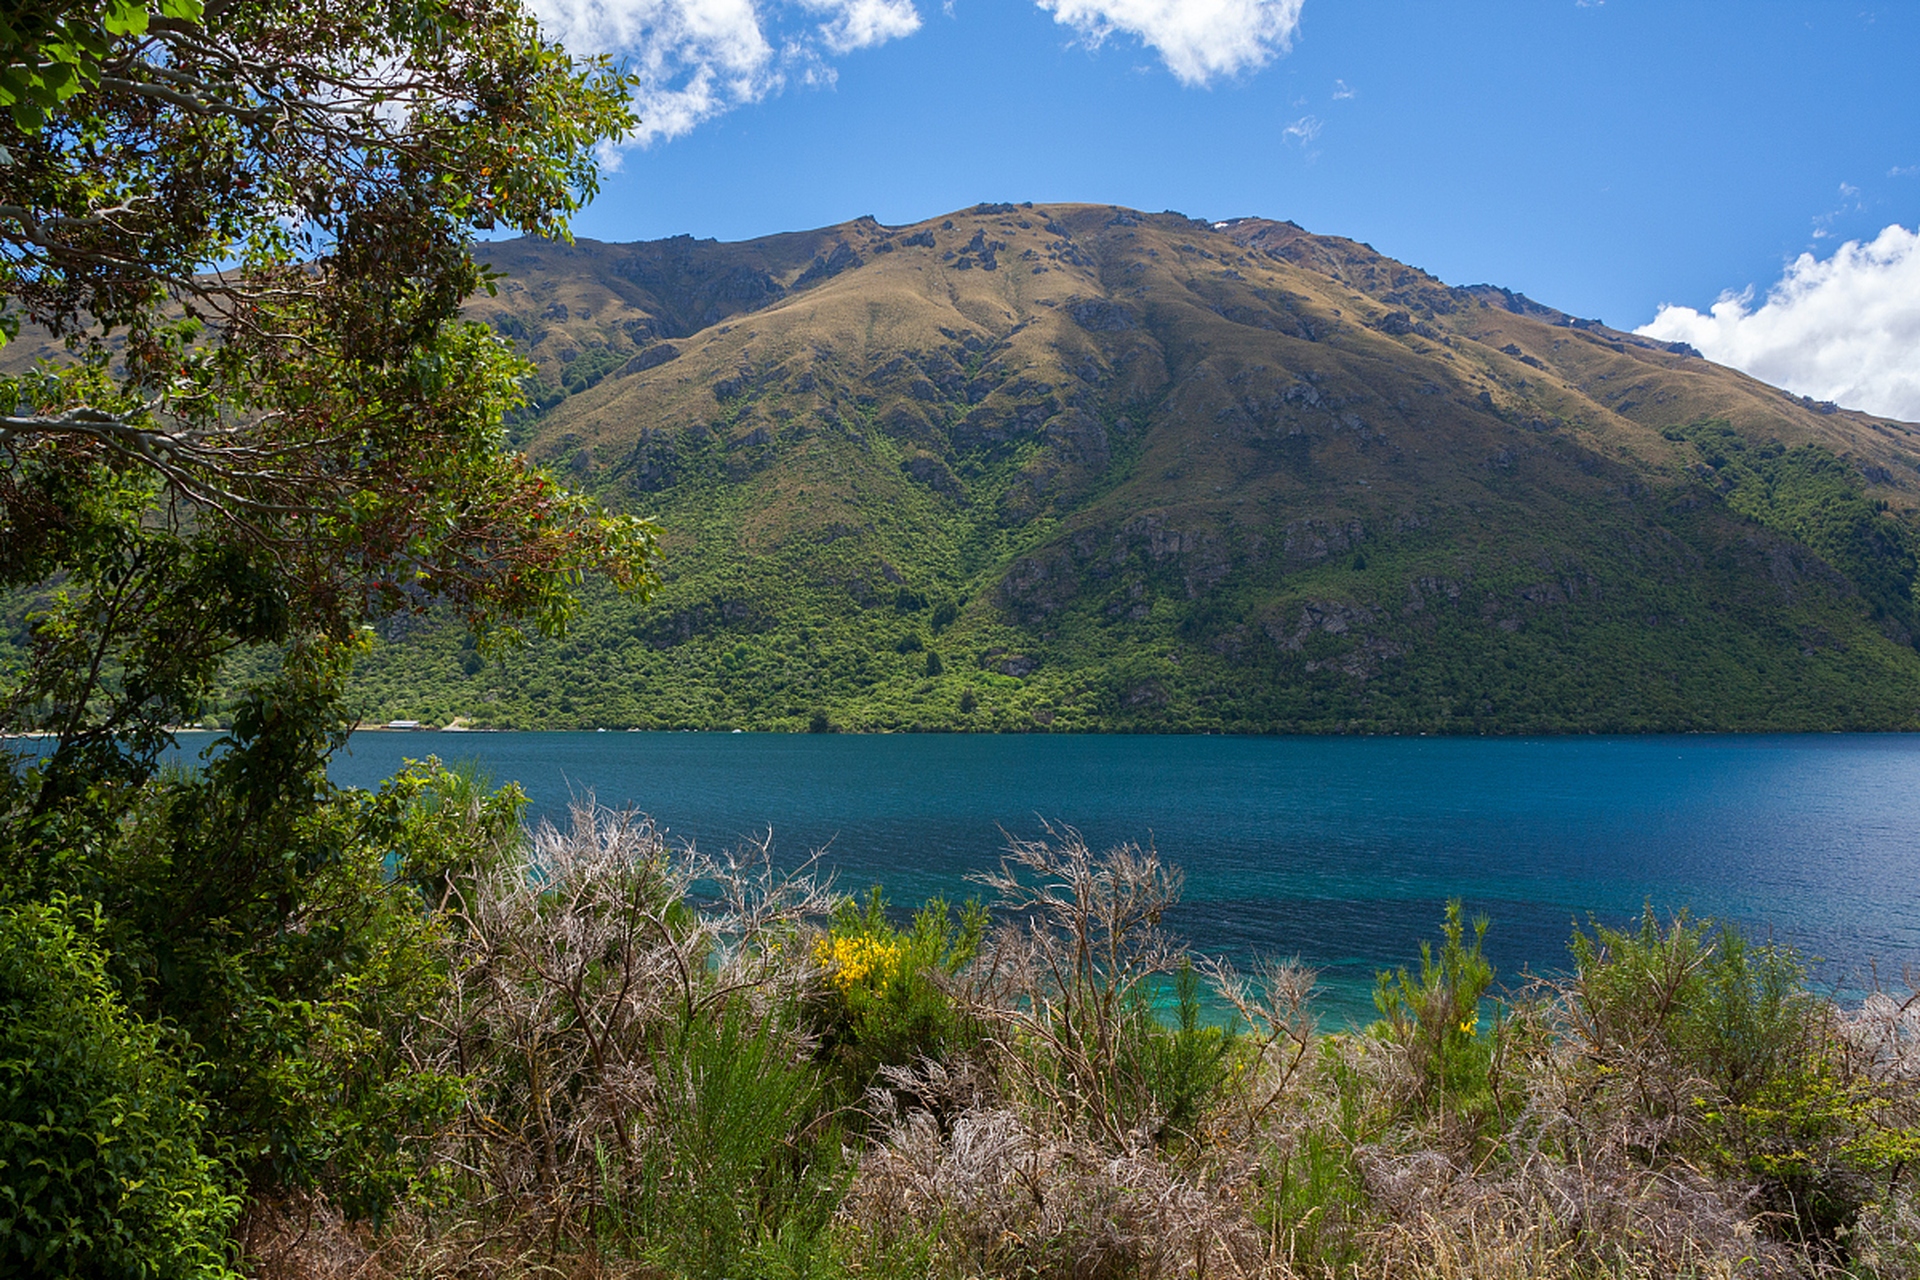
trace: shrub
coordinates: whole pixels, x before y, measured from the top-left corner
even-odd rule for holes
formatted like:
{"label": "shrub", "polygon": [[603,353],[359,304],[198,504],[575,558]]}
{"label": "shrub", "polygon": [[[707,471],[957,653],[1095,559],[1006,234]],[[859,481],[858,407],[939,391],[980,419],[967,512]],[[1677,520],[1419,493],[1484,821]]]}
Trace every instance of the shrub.
{"label": "shrub", "polygon": [[458,1072],[425,1070],[416,1048],[447,978],[442,929],[430,913],[474,864],[487,861],[518,817],[518,792],[487,794],[474,782],[428,764],[410,766],[373,793],[334,789],[322,773],[325,738],[262,725],[196,773],[166,772],[144,788],[111,855],[104,912],[111,925],[112,971],[134,1012],[183,1034],[221,1151],[257,1194],[318,1187],[353,1216],[377,1220],[413,1191],[431,1153],[429,1141],[459,1108]]}
{"label": "shrub", "polygon": [[[750,846],[721,860],[668,848],[659,829],[641,814],[603,809],[588,795],[576,802],[566,831],[543,823],[528,842],[451,896],[449,926],[460,942],[451,988],[433,1020],[444,1029],[435,1065],[470,1078],[462,1123],[444,1144],[450,1165],[463,1169],[463,1200],[494,1220],[545,1223],[552,1234],[594,1227],[616,1247],[642,1253],[668,1251],[695,1270],[712,1261],[674,1215],[712,1194],[714,1249],[730,1258],[759,1238],[761,1218],[736,1192],[775,1147],[796,1160],[818,1104],[818,1075],[803,1059],[791,1009],[809,967],[791,945],[804,923],[827,913],[838,901],[805,873],[777,874],[764,846]],[[773,1124],[778,1136],[762,1141],[756,1128],[729,1135],[735,1123]]]}
{"label": "shrub", "polygon": [[[1588,1143],[1623,1147],[1650,1161],[1675,1149],[1697,1123],[1691,1104],[1705,1085],[1699,1067],[1685,1047],[1692,1034],[1686,1027],[1703,1001],[1703,969],[1710,955],[1705,929],[1682,913],[1663,928],[1648,908],[1634,931],[1618,931],[1595,924],[1591,935],[1577,928],[1569,944],[1575,965],[1573,977],[1555,988],[1556,1030],[1574,1051],[1576,1086],[1591,1100],[1584,1117]],[[1615,1132],[1599,1134],[1596,1124]]]}
{"label": "shrub", "polygon": [[1154,1137],[1162,1141],[1193,1137],[1229,1079],[1240,1042],[1237,1025],[1201,1026],[1200,977],[1190,959],[1183,956],[1174,971],[1175,1025],[1170,1029],[1159,1026],[1151,1008],[1141,1009],[1147,1090],[1153,1115],[1157,1118]]}
{"label": "shrub", "polygon": [[1491,984],[1495,972],[1481,951],[1488,919],[1475,918],[1471,945],[1466,944],[1462,902],[1456,898],[1446,904],[1443,946],[1436,960],[1430,942],[1421,943],[1421,970],[1417,983],[1404,968],[1393,974],[1379,973],[1374,997],[1382,1035],[1406,1055],[1415,1101],[1423,1107],[1443,1113],[1451,1100],[1457,1115],[1481,1112],[1491,1101],[1492,1039],[1479,1035],[1480,1003]]}
{"label": "shrub", "polygon": [[1711,1153],[1720,1167],[1755,1177],[1770,1226],[1790,1238],[1832,1249],[1876,1193],[1872,1180],[1892,1169],[1895,1179],[1920,1150],[1920,1139],[1910,1129],[1890,1131],[1877,1122],[1880,1089],[1853,1069],[1822,1008],[1805,988],[1805,968],[1790,948],[1750,944],[1737,928],[1723,925],[1705,967],[1699,1006],[1687,1020],[1693,1052],[1712,1087],[1704,1117]]}
{"label": "shrub", "polygon": [[47,903],[0,907],[0,1273],[145,1278],[229,1277],[224,1241],[237,1215],[238,1199],[223,1188],[218,1163],[201,1150],[205,1114],[155,1028],[130,1015],[114,994],[103,954],[92,940],[101,927],[97,912],[72,910],[63,897]]}
{"label": "shrub", "polygon": [[1662,927],[1648,911],[1636,930],[1577,932],[1571,944],[1578,970],[1566,991],[1567,1036],[1581,1053],[1588,1124],[1611,1117],[1628,1135],[1628,1149],[1648,1163],[1684,1158],[1751,1182],[1766,1223],[1778,1234],[1834,1252],[1866,1204],[1893,1191],[1920,1151],[1899,1084],[1875,1072],[1872,1049],[1849,1040],[1828,1008],[1805,989],[1805,967],[1789,948],[1752,943],[1734,926],[1709,927],[1681,915]]}
{"label": "shrub", "polygon": [[1151,852],[1126,843],[1095,856],[1076,830],[1047,828],[1051,840],[1012,841],[998,871],[971,877],[996,892],[1009,922],[996,939],[986,966],[994,979],[980,991],[979,1016],[1000,1028],[1006,1059],[1061,1115],[1081,1118],[1108,1143],[1123,1147],[1151,1101],[1150,1062],[1142,1051],[1141,1010],[1144,982],[1176,969],[1184,954],[1159,928],[1164,911],[1178,901],[1184,877]]}
{"label": "shrub", "polygon": [[623,1186],[607,1180],[603,1225],[634,1251],[691,1280],[717,1280],[747,1274],[804,1275],[817,1267],[826,1248],[826,1230],[843,1189],[840,1132],[823,1113],[823,1082],[815,1069],[799,1059],[790,1026],[773,1010],[756,1010],[742,997],[686,1023],[655,1063],[651,1122],[640,1134],[641,1151]]}
{"label": "shrub", "polygon": [[1266,1256],[1301,1274],[1342,1274],[1361,1259],[1358,1231],[1367,1211],[1367,1196],[1353,1158],[1354,1144],[1350,1135],[1310,1124],[1269,1149],[1256,1170],[1251,1188],[1251,1212],[1266,1238]]}
{"label": "shrub", "polygon": [[839,907],[829,931],[815,939],[810,956],[821,971],[821,985],[808,1004],[811,1028],[820,1040],[822,1059],[832,1064],[848,1097],[859,1098],[884,1066],[910,1066],[925,1061],[943,1062],[978,1043],[978,1026],[954,1000],[949,985],[977,956],[985,933],[986,913],[979,903],[971,900],[955,912],[943,898],[926,902],[906,929],[895,929],[887,920],[885,899],[877,888],[868,893],[864,906],[848,900]]}

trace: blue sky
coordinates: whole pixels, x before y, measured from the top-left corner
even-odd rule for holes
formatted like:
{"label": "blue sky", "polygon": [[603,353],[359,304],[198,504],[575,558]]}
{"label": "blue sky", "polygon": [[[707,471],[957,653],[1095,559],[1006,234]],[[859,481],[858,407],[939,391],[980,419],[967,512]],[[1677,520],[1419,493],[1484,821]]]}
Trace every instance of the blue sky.
{"label": "blue sky", "polygon": [[873,214],[885,223],[911,222],[983,200],[1094,200],[1214,218],[1259,214],[1358,239],[1455,284],[1493,282],[1620,328],[1656,325],[1777,383],[1914,420],[1920,412],[1920,237],[1883,231],[1920,224],[1920,4],[1657,0],[1429,0],[799,0],[535,0],[549,31],[576,49],[621,53],[646,75],[643,133],[616,155],[599,200],[576,224],[577,234],[619,241],[684,233],[735,240]]}

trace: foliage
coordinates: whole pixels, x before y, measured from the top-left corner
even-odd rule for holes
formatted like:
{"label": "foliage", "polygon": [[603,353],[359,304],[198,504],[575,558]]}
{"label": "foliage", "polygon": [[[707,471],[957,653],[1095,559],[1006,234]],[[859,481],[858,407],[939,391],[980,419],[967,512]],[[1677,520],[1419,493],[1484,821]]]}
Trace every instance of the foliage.
{"label": "foliage", "polygon": [[[1649,1154],[1664,1154],[1710,1116],[1717,1125],[1727,1108],[1738,1109],[1779,1082],[1810,1044],[1812,1002],[1804,987],[1805,971],[1791,952],[1771,946],[1753,947],[1735,927],[1714,931],[1682,914],[1663,927],[1648,909],[1632,933],[1594,925],[1592,935],[1576,930],[1571,947],[1579,978],[1568,996],[1573,1028],[1607,1078],[1606,1088],[1626,1090],[1648,1128],[1644,1144]],[[1715,1100],[1704,1114],[1699,1110],[1709,1098]]]}
{"label": "foliage", "polygon": [[1182,956],[1174,969],[1174,1025],[1164,1029],[1147,1008],[1142,1010],[1139,1024],[1145,1040],[1139,1051],[1144,1055],[1147,1088],[1154,1112],[1160,1119],[1156,1137],[1195,1139],[1201,1121],[1211,1113],[1235,1066],[1241,1039],[1237,1025],[1203,1026],[1201,1022],[1200,976],[1190,958]]}
{"label": "foliage", "polygon": [[555,235],[594,188],[593,145],[630,124],[622,79],[602,63],[578,63],[542,40],[517,4],[389,4],[354,10],[284,0],[254,5],[166,5],[160,12],[31,10],[11,28],[4,61],[66,76],[52,113],[0,124],[0,310],[66,341],[76,359],[0,378],[0,588],[57,582],[28,616],[25,660],[0,689],[7,727],[52,732],[61,742],[44,772],[50,805],[104,770],[138,781],[164,743],[163,725],[195,722],[224,658],[247,645],[310,647],[324,666],[365,621],[438,601],[483,633],[524,620],[551,630],[568,614],[568,588],[590,567],[642,589],[650,582],[651,527],[605,514],[499,447],[499,418],[518,398],[522,367],[485,327],[459,319],[461,301],[488,282],[470,253],[474,233],[504,225]]}
{"label": "foliage", "polygon": [[57,895],[46,902],[0,904],[0,1154],[0,1270],[8,1274],[85,1275],[108,1277],[218,1278],[231,1275],[226,1237],[239,1209],[217,1162],[203,1148],[205,1113],[159,1028],[126,1010],[107,974],[108,959],[97,939],[104,923],[96,910]]}
{"label": "foliage", "polygon": [[170,772],[148,784],[98,874],[116,974],[137,1012],[179,1030],[197,1067],[196,1084],[224,1156],[256,1190],[319,1186],[351,1213],[378,1219],[397,1201],[414,1195],[431,1139],[459,1106],[457,1081],[418,1060],[419,1019],[438,1002],[446,977],[440,933],[423,890],[437,892],[453,867],[481,860],[518,813],[519,793],[479,794],[470,777],[448,774],[433,762],[404,771],[373,794],[337,790],[324,779],[324,742],[280,732],[236,730],[233,746],[198,773]]}
{"label": "foliage", "polygon": [[[457,628],[389,627],[354,685],[369,720],[401,716],[443,723],[458,714],[490,727],[805,730],[815,710],[846,731],[1058,732],[1613,732],[1899,728],[1920,698],[1920,683],[1863,602],[1795,544],[1680,504],[1659,515],[1653,565],[1595,509],[1491,505],[1483,516],[1371,537],[1365,572],[1342,565],[1242,565],[1217,586],[1190,598],[1182,579],[1135,547],[1107,582],[1093,577],[1041,627],[1008,616],[998,582],[1009,564],[1038,553],[1051,528],[998,528],[988,501],[949,507],[909,484],[894,492],[881,456],[828,436],[816,448],[872,485],[875,547],[847,540],[739,550],[775,494],[764,484],[731,482],[716,445],[681,450],[683,477],[673,489],[646,496],[645,511],[676,531],[673,579],[645,611],[608,592],[587,592],[572,638],[533,644],[468,671]],[[852,584],[884,582],[877,560],[967,604],[938,640],[939,675],[921,653],[897,652],[927,615],[903,616]],[[1539,544],[1520,561],[1458,549],[1458,541],[1482,538],[1481,519]],[[1772,563],[1807,575],[1784,613],[1769,584]],[[1329,633],[1327,602],[1365,613],[1368,623]],[[1153,606],[1134,618],[1127,579],[1137,577]],[[1520,625],[1503,631],[1486,609]],[[1541,560],[1561,567],[1544,583]]]}
{"label": "foliage", "polygon": [[1307,1273],[1342,1274],[1363,1258],[1358,1235],[1368,1206],[1365,1191],[1353,1154],[1353,1136],[1311,1125],[1265,1155],[1258,1169],[1250,1211],[1268,1235],[1268,1253],[1291,1267]]}
{"label": "foliage", "polygon": [[1632,932],[1595,925],[1591,934],[1576,929],[1570,945],[1577,976],[1561,997],[1566,1032],[1584,1049],[1594,1069],[1596,1090],[1608,1095],[1606,1114],[1626,1118],[1631,1127],[1620,1140],[1654,1158],[1670,1153],[1681,1134],[1701,1071],[1684,1048],[1694,1033],[1689,1025],[1704,1002],[1703,969],[1711,954],[1704,927],[1681,914],[1663,928],[1649,906]]}
{"label": "foliage", "polygon": [[6,107],[16,128],[27,135],[39,131],[63,102],[80,92],[97,89],[104,64],[120,37],[144,35],[153,19],[198,21],[204,14],[201,0],[163,0],[151,15],[139,0],[111,0],[94,7],[56,0],[27,0],[0,19],[0,46],[20,55],[0,66],[0,107]]}
{"label": "foliage", "polygon": [[1180,968],[1181,950],[1159,929],[1163,911],[1177,902],[1184,877],[1153,854],[1129,843],[1095,855],[1075,830],[1047,828],[1051,840],[1012,840],[999,870],[971,877],[997,894],[997,908],[1008,921],[996,941],[980,1016],[998,1025],[1008,1058],[1047,1101],[1109,1141],[1119,1141],[1147,1116],[1153,1097],[1153,1062],[1140,1037],[1141,1005],[1150,978]]}
{"label": "foliage", "polygon": [[719,1280],[775,1265],[790,1274],[807,1275],[824,1249],[825,1231],[840,1193],[840,1136],[830,1117],[821,1115],[822,1082],[816,1070],[795,1057],[792,1038],[777,1010],[753,1011],[744,1000],[735,1000],[681,1028],[655,1070],[660,1095],[631,1185],[609,1190],[608,1221],[641,1253],[694,1280]]}
{"label": "foliage", "polygon": [[1648,910],[1634,932],[1594,927],[1593,934],[1576,933],[1572,946],[1579,974],[1569,991],[1570,1025],[1593,1065],[1595,1089],[1620,1100],[1632,1118],[1633,1145],[1645,1159],[1693,1158],[1756,1180],[1776,1231],[1831,1246],[1875,1197],[1875,1184],[1898,1181],[1918,1151],[1899,1090],[1805,988],[1806,969],[1789,949],[1751,943],[1731,925],[1711,930],[1680,915],[1663,928]]}
{"label": "foliage", "polygon": [[[333,788],[325,765],[345,731],[344,680],[373,623],[441,606],[485,646],[562,626],[588,569],[644,596],[654,579],[652,526],[604,512],[502,447],[501,416],[520,402],[524,363],[460,307],[492,281],[471,252],[476,234],[504,227],[558,237],[596,184],[595,146],[631,126],[627,79],[604,61],[577,61],[545,40],[518,0],[406,0],[346,7],[314,0],[80,5],[35,0],[0,19],[0,336],[53,338],[69,356],[0,375],[0,580],[10,623],[0,655],[0,729],[48,735],[48,753],[8,757],[0,778],[0,897],[12,911],[65,902],[92,918],[90,945],[130,1028],[124,1059],[150,1074],[153,1044],[172,1058],[151,1117],[129,1121],[126,1161],[179,1170],[194,1143],[253,1197],[316,1192],[351,1215],[376,1220],[432,1194],[429,1154],[466,1099],[459,1067],[432,1064],[422,1040],[449,976],[446,905],[485,874],[516,827],[519,800],[428,764],[369,794]],[[192,771],[159,768],[174,726],[201,720],[226,663],[252,662],[218,709],[230,731]],[[217,1233],[227,1222],[187,1190],[181,1204]]]}
{"label": "foliage", "polygon": [[1378,975],[1374,1000],[1381,1017],[1380,1032],[1406,1056],[1414,1088],[1414,1100],[1422,1107],[1444,1112],[1448,1107],[1470,1114],[1490,1104],[1491,1041],[1480,1034],[1481,1003],[1493,981],[1494,969],[1481,952],[1488,919],[1475,917],[1471,945],[1467,943],[1461,900],[1453,899],[1446,904],[1442,946],[1436,960],[1431,942],[1422,941],[1420,974],[1416,981],[1406,969]]}
{"label": "foliage", "polygon": [[1709,419],[1666,431],[1667,438],[1694,443],[1732,510],[1806,544],[1849,578],[1871,604],[1874,618],[1911,637],[1920,627],[1915,585],[1920,569],[1920,542],[1906,525],[1887,516],[1885,505],[1868,500],[1853,467],[1825,447],[1808,443],[1789,448],[1777,441],[1752,444],[1722,419]]}
{"label": "foliage", "polygon": [[[1491,1087],[1487,1059],[1454,1042],[1473,1079],[1439,1069],[1435,1106],[1413,1105],[1410,1047],[1392,1031],[1315,1033],[1306,1007],[1313,975],[1285,963],[1264,964],[1253,981],[1185,957],[1152,923],[1172,877],[1130,847],[1096,857],[1069,833],[1008,851],[1001,928],[979,936],[940,903],[897,925],[877,893],[849,903],[772,868],[757,845],[720,860],[667,845],[650,822],[581,800],[570,828],[486,851],[438,880],[451,984],[419,1022],[436,1064],[463,1064],[463,1115],[436,1140],[446,1196],[417,1192],[385,1236],[356,1235],[322,1212],[281,1224],[282,1256],[377,1275],[515,1273],[975,1277],[1423,1277],[1910,1276],[1920,1242],[1920,1205],[1912,1175],[1920,998],[1884,994],[1846,1011],[1809,994],[1795,963],[1686,921],[1579,933],[1574,971],[1514,1000],[1498,1033],[1500,1105],[1468,1105]],[[981,1035],[920,1036],[853,1111],[834,1078],[850,1048],[880,1044],[916,971],[978,1021]],[[1459,907],[1419,972],[1391,976],[1381,990],[1410,1037],[1424,1008],[1457,1019],[1486,976]],[[1681,1120],[1650,1144],[1641,1081],[1673,1080]],[[457,780],[435,784],[420,813],[464,812]],[[1208,1025],[1201,1002],[1204,975],[1241,1025]],[[1149,984],[1170,976],[1172,1018],[1155,1014]]]}
{"label": "foliage", "polygon": [[869,893],[863,906],[851,900],[841,904],[830,929],[814,940],[810,956],[822,972],[823,988],[808,1006],[809,1025],[819,1038],[821,1058],[836,1067],[849,1101],[858,1101],[883,1066],[908,1067],[925,1060],[947,1061],[970,1052],[980,1032],[950,988],[979,954],[987,926],[986,911],[971,899],[955,913],[942,898],[925,902],[906,928],[895,928],[888,919],[885,899],[877,888]]}
{"label": "foliage", "polygon": [[820,1083],[794,1024],[793,1006],[811,970],[789,944],[802,924],[832,910],[836,900],[806,874],[775,873],[761,848],[718,859],[668,850],[657,828],[636,814],[608,812],[582,797],[566,830],[547,825],[488,865],[454,878],[445,897],[454,979],[430,1021],[441,1030],[434,1063],[469,1078],[460,1121],[442,1141],[442,1155],[465,1172],[458,1189],[465,1203],[509,1221],[558,1215],[553,1229],[592,1227],[613,1247],[643,1254],[666,1249],[678,1266],[725,1269],[781,1231],[819,1217],[811,1169],[831,1170],[838,1149],[819,1113]]}

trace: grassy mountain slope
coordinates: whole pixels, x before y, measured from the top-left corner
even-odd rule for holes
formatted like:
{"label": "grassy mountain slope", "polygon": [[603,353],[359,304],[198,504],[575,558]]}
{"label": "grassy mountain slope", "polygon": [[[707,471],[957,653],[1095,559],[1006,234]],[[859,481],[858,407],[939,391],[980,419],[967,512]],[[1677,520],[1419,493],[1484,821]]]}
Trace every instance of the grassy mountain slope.
{"label": "grassy mountain slope", "polygon": [[594,597],[572,637],[490,662],[430,623],[396,627],[362,679],[368,714],[545,726],[1541,731],[1912,727],[1920,700],[1914,597],[1915,427],[1809,403],[1698,358],[1490,287],[1454,288],[1355,243],[1256,218],[1212,225],[1100,206],[993,206],[893,229],[868,220],[756,241],[492,246],[507,286],[474,308],[539,362],[538,408],[513,425],[518,442],[612,504],[656,516],[667,531],[667,590],[651,605]]}

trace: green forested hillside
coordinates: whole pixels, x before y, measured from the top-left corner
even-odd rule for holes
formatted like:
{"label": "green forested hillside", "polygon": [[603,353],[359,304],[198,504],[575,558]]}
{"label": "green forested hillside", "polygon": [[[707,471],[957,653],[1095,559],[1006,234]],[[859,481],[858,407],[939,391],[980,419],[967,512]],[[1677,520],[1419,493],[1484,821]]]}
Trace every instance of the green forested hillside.
{"label": "green forested hillside", "polygon": [[1214,225],[1099,206],[992,205],[898,229],[863,221],[759,241],[493,246],[507,286],[473,308],[539,364],[533,405],[510,425],[517,443],[611,505],[655,516],[665,530],[667,588],[650,604],[593,595],[571,635],[495,657],[428,617],[389,628],[359,678],[365,715],[516,727],[1477,732],[1905,728],[1920,722],[1913,525],[1920,454],[1913,427],[1806,402],[1698,358],[1487,286],[1456,289],[1354,243],[1255,218]]}

